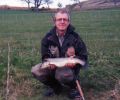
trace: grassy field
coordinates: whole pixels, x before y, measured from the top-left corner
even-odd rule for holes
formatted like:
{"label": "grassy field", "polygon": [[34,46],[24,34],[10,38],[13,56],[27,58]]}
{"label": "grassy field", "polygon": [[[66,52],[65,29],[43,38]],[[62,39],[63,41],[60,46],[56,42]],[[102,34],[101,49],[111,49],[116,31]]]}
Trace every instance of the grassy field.
{"label": "grassy field", "polygon": [[[41,95],[44,90],[44,86],[34,79],[30,73],[31,67],[40,62],[40,55],[39,51],[41,38],[46,34],[53,25],[52,18],[52,13],[36,13],[28,11],[0,11],[0,100],[5,100],[6,86],[7,75],[8,57],[8,53],[10,57],[10,62],[9,95],[9,100],[43,100],[41,99],[48,100],[70,100],[64,95],[56,96],[52,98],[45,98]],[[116,84],[120,81],[120,9],[110,9],[108,10],[100,10],[80,11],[75,11],[71,13],[72,24],[76,27],[76,31],[80,33],[80,35],[83,39],[88,47],[89,57],[89,69],[81,71],[80,76],[81,83],[84,93],[86,100],[110,100],[110,91],[115,89]],[[8,42],[10,46],[10,50],[8,50]]]}

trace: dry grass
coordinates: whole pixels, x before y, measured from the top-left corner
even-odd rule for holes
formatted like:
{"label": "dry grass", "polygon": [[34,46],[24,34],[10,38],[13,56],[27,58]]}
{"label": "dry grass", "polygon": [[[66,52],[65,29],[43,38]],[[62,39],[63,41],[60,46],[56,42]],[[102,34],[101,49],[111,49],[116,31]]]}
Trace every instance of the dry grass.
{"label": "dry grass", "polygon": [[109,91],[100,92],[96,95],[97,94],[93,94],[95,93],[93,89],[92,91],[92,89],[88,91],[86,95],[87,95],[87,98],[85,99],[90,100],[120,100],[120,79],[116,84],[114,89]]}
{"label": "dry grass", "polygon": [[[28,77],[27,79],[28,75],[24,70],[16,69],[14,67],[14,71],[13,68],[9,79],[9,97],[8,95],[9,99],[7,100],[18,100],[19,96],[23,95],[29,97],[31,97],[34,93],[34,91],[32,87],[33,83],[31,83],[31,81]],[[4,84],[5,86],[7,85],[5,84]]]}

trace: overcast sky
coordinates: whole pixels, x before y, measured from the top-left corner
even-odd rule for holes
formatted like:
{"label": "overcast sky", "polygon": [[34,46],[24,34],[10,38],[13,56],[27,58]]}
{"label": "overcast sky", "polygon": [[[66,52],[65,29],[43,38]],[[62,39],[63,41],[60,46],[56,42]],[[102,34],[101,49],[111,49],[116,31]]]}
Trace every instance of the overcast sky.
{"label": "overcast sky", "polygon": [[[20,0],[0,0],[0,5],[4,5],[15,6],[24,6],[24,7],[28,5]],[[68,4],[72,4],[73,2],[70,0],[53,0],[53,4],[50,5],[50,7],[57,7],[58,2],[62,3],[62,5],[63,7]],[[86,1],[84,0],[79,0],[82,1]]]}

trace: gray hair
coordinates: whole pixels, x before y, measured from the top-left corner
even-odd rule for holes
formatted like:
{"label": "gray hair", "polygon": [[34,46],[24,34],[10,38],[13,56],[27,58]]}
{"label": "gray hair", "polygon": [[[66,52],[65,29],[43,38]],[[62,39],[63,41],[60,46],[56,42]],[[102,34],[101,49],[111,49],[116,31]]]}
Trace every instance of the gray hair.
{"label": "gray hair", "polygon": [[57,11],[54,15],[53,19],[55,22],[56,18],[56,15],[59,13],[63,14],[67,14],[69,22],[70,20],[70,16],[69,12],[65,9],[61,9],[57,10]]}

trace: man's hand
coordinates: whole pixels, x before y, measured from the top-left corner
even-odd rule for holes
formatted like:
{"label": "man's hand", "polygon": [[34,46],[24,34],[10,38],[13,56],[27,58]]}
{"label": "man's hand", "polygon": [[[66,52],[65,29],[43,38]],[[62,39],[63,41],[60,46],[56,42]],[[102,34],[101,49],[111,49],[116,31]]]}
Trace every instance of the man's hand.
{"label": "man's hand", "polygon": [[[66,54],[67,57],[74,57],[75,55],[75,50],[73,46],[72,46],[68,48]],[[76,65],[70,62],[68,63],[64,66],[71,68],[72,68]]]}
{"label": "man's hand", "polygon": [[69,57],[74,57],[75,55],[75,51],[74,47],[70,47],[67,49],[66,56]]}
{"label": "man's hand", "polygon": [[77,64],[72,63],[68,63],[64,66],[71,68],[72,68]]}
{"label": "man's hand", "polygon": [[54,70],[56,67],[57,66],[53,64],[49,64],[49,67],[48,68],[52,70]]}

